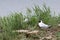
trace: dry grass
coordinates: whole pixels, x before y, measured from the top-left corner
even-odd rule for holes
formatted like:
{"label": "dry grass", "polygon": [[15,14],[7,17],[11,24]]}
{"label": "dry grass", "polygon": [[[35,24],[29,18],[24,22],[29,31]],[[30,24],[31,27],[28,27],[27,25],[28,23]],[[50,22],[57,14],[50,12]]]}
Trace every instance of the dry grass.
{"label": "dry grass", "polygon": [[[56,35],[59,32],[59,29],[58,28],[52,28],[48,30],[45,30],[43,29],[38,31],[38,33],[37,33],[37,30],[35,30],[35,31],[33,30],[33,31],[28,32],[29,34],[26,33],[19,33],[17,36],[17,37],[16,37],[18,40],[57,40],[59,38]],[[36,33],[36,34],[35,34]],[[18,38],[19,38],[19,39]]]}

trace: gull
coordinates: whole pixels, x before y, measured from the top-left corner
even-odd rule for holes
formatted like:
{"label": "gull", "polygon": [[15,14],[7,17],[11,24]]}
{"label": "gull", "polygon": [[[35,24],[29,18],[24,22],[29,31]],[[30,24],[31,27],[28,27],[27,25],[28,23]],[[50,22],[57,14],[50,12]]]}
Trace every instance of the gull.
{"label": "gull", "polygon": [[51,26],[49,25],[48,25],[42,22],[42,19],[41,22],[38,23],[39,27],[43,28],[47,28]]}

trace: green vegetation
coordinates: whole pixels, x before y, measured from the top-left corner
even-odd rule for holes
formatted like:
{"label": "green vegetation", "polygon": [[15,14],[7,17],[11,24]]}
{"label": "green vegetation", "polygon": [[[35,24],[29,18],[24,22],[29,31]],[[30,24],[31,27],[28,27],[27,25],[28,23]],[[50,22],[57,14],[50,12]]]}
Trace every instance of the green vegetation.
{"label": "green vegetation", "polygon": [[[46,7],[46,5],[42,5],[44,6],[41,8],[38,6],[34,6],[36,7],[32,8],[33,11],[30,10],[32,9],[27,8],[26,15],[28,16],[26,16],[19,12],[15,12],[13,15],[13,13],[10,15],[6,17],[0,17],[0,30],[4,31],[0,33],[0,40],[28,40],[30,39],[26,39],[24,35],[22,33],[19,37],[19,33],[15,33],[11,32],[14,30],[23,29],[35,30],[36,29],[40,30],[38,28],[40,27],[37,26],[39,21],[42,20],[43,20],[43,22],[47,24],[52,25],[53,29],[56,25],[57,26],[58,23],[60,23],[59,20],[60,22],[60,16],[51,16],[51,12],[49,7]],[[23,22],[25,18],[28,18],[30,20],[27,22]],[[31,39],[29,40],[33,40],[35,39]],[[59,35],[60,35],[59,33],[58,36]],[[32,16],[32,14],[33,14],[33,15]],[[42,35],[43,35],[43,34],[42,33]],[[60,36],[59,36],[59,37],[60,37]]]}

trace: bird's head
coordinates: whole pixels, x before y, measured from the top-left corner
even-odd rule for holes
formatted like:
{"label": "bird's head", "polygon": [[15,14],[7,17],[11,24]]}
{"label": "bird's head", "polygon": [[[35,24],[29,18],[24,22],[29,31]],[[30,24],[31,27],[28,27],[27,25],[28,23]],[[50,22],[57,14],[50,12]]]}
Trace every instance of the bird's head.
{"label": "bird's head", "polygon": [[38,21],[42,23],[42,20]]}

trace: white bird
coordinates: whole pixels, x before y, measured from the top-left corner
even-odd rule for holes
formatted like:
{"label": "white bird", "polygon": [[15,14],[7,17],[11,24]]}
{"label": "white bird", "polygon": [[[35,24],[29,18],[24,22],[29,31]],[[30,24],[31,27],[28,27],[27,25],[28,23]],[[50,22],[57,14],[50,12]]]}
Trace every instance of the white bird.
{"label": "white bird", "polygon": [[60,24],[57,25],[60,27]]}
{"label": "white bird", "polygon": [[28,22],[28,21],[27,17],[24,21],[24,22]]}
{"label": "white bird", "polygon": [[38,23],[39,27],[43,28],[47,28],[50,27],[50,26],[42,22],[42,19],[40,23]]}

